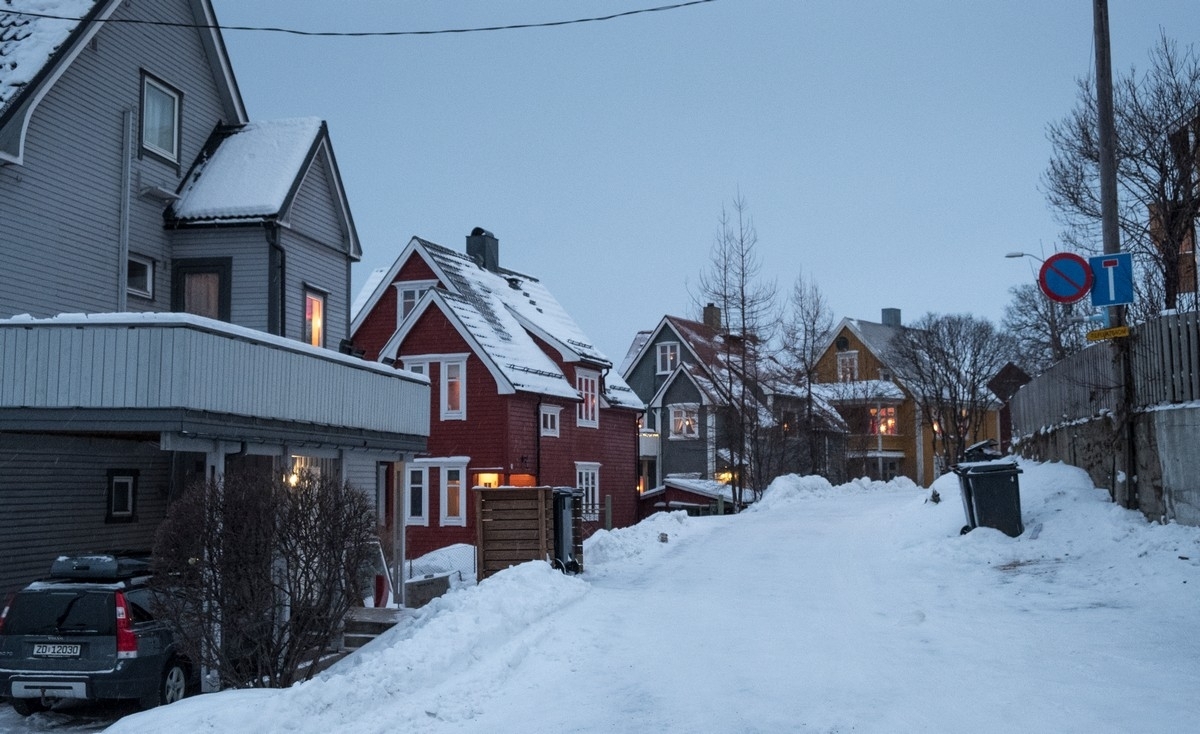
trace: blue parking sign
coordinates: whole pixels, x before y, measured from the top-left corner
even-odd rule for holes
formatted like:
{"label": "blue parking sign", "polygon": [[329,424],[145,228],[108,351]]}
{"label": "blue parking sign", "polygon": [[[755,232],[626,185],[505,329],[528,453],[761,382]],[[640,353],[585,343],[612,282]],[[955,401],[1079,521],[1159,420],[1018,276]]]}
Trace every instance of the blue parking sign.
{"label": "blue parking sign", "polygon": [[1117,253],[1090,257],[1089,262],[1094,278],[1091,294],[1092,305],[1096,307],[1105,307],[1132,304],[1134,300],[1133,293],[1133,268],[1131,253]]}

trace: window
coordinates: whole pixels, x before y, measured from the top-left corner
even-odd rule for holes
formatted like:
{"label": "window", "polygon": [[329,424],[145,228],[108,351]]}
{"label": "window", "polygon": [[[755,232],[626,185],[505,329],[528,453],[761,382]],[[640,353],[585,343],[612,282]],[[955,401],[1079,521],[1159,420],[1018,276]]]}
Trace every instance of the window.
{"label": "window", "polygon": [[698,406],[692,405],[675,405],[670,407],[671,416],[670,439],[698,439]]}
{"label": "window", "polygon": [[424,293],[436,285],[436,281],[408,281],[394,284],[397,291],[397,323],[403,321],[413,309]]}
{"label": "window", "polygon": [[315,291],[307,290],[305,296],[304,342],[310,345],[320,347],[325,345],[324,316],[325,312],[325,295]]}
{"label": "window", "polygon": [[225,321],[230,321],[231,297],[231,270],[232,262],[230,258],[181,259],[173,264],[173,291],[172,296],[173,310]]}
{"label": "window", "polygon": [[443,466],[441,472],[441,526],[466,526],[466,488],[463,479],[465,472],[465,466]]}
{"label": "window", "polygon": [[554,405],[542,405],[540,411],[540,435],[548,437],[560,437],[559,423],[562,407]]}
{"label": "window", "polygon": [[409,467],[406,472],[405,491],[405,513],[406,525],[428,526],[428,469],[424,467]]}
{"label": "window", "polygon": [[108,471],[106,522],[134,522],[136,517],[136,502],[138,470],[117,469]]}
{"label": "window", "polygon": [[180,116],[182,93],[164,83],[143,73],[142,86],[141,144],[143,151],[163,158],[173,163],[178,163],[180,159]]}
{"label": "window", "polygon": [[664,374],[669,373],[677,367],[679,362],[679,344],[676,342],[665,342],[657,345],[657,374]]}
{"label": "window", "polygon": [[599,517],[599,487],[598,477],[600,464],[591,462],[576,462],[576,487],[583,490],[582,505],[583,521],[597,521]]}
{"label": "window", "polygon": [[837,354],[837,374],[839,382],[853,382],[858,380],[858,351],[845,351]]}
{"label": "window", "polygon": [[576,374],[576,388],[579,392],[582,399],[577,406],[577,413],[576,422],[578,426],[585,427],[598,428],[599,373],[589,370],[577,369]]}
{"label": "window", "polygon": [[896,412],[896,407],[884,407],[882,408],[871,408],[869,412],[870,416],[870,433],[873,435],[897,435]]}
{"label": "window", "polygon": [[126,289],[129,294],[146,298],[154,298],[154,265],[152,260],[131,254],[127,261],[127,272]]}
{"label": "window", "polygon": [[440,382],[441,402],[441,420],[465,420],[465,369],[466,359],[461,359],[444,361],[441,365],[441,378]]}

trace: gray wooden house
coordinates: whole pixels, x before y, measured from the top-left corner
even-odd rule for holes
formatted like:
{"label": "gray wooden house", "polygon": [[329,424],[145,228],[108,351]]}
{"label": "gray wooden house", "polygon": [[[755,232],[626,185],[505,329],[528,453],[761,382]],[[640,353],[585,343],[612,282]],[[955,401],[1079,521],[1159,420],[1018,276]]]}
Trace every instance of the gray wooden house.
{"label": "gray wooden house", "polygon": [[[639,446],[639,484],[646,510],[661,509],[662,490],[676,492],[672,502],[680,506],[689,502],[707,506],[714,497],[712,491],[690,491],[688,481],[671,484],[670,479],[732,481],[737,473],[743,473],[748,488],[762,489],[775,475],[798,472],[827,474],[823,451],[841,452],[847,428],[834,409],[819,399],[811,412],[804,409],[805,394],[801,385],[769,358],[762,363],[762,373],[752,378],[743,376],[734,363],[729,333],[722,327],[720,310],[711,304],[705,308],[702,322],[665,315],[654,330],[640,332],[632,343],[620,371],[623,378],[648,406],[641,423]],[[741,437],[730,417],[742,389],[746,391],[748,405],[757,417],[757,435]]]}
{"label": "gray wooden house", "polygon": [[171,498],[192,478],[217,475],[237,465],[288,471],[306,466],[338,475],[384,500],[391,465],[423,449],[428,435],[428,381],[360,359],[348,352],[350,267],[361,251],[326,127],[319,119],[249,121],[209,0],[65,0],[54,14],[43,1],[0,3],[0,238],[6,263],[0,274],[0,478],[6,530],[0,535],[0,591],[45,572],[55,553],[148,547]]}

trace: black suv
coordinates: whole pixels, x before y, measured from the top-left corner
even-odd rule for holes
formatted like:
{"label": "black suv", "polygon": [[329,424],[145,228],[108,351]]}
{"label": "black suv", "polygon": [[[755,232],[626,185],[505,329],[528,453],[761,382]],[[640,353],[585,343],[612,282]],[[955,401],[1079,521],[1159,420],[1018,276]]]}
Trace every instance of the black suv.
{"label": "black suv", "polygon": [[149,565],[146,559],[109,555],[62,557],[53,562],[50,577],[33,583],[11,596],[0,617],[0,695],[10,700],[16,712],[26,716],[45,709],[59,699],[137,699],[144,708],[177,701],[186,694],[194,676],[190,665],[176,653],[175,638],[167,624],[154,618],[153,592],[148,587]]}

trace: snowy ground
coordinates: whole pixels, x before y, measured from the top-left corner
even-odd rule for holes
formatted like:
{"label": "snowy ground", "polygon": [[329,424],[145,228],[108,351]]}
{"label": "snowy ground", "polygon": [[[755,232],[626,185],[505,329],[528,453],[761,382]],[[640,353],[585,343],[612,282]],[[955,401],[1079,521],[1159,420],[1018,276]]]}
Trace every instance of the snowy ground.
{"label": "snowy ground", "polygon": [[[316,680],[284,691],[233,691],[200,697],[117,721],[111,732],[489,732],[1197,732],[1196,692],[1200,687],[1200,529],[1147,524],[1139,515],[1115,507],[1079,470],[1061,465],[1024,464],[1020,481],[1026,533],[1016,540],[988,528],[959,536],[964,513],[953,474],[934,483],[942,503],[927,502],[930,491],[902,482],[831,487],[821,479],[778,479],[755,510],[722,519],[660,514],[634,528],[597,535],[585,548],[586,574],[568,578],[537,562],[510,569],[479,585],[456,589]],[[51,720],[16,722],[8,711],[0,719],[0,731],[35,731]]]}

